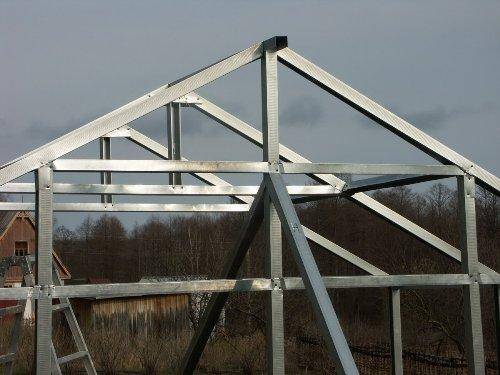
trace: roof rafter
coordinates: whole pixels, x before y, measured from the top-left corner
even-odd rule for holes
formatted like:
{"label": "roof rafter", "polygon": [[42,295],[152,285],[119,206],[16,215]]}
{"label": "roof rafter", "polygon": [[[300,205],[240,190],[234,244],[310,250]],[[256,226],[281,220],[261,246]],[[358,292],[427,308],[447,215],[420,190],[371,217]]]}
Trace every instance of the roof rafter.
{"label": "roof rafter", "polygon": [[248,48],[229,57],[213,64],[171,84],[159,88],[69,133],[3,166],[0,170],[0,185],[7,183],[84,145],[167,104],[172,101],[229,73],[234,70],[239,68],[260,58],[262,54],[262,43],[256,43]]}
{"label": "roof rafter", "polygon": [[480,185],[498,195],[500,191],[500,179],[480,166],[451,149],[427,134],[378,104],[314,64],[289,48],[278,51],[278,60],[283,64],[359,111],[437,160],[446,164],[455,164],[467,173],[477,178]]}

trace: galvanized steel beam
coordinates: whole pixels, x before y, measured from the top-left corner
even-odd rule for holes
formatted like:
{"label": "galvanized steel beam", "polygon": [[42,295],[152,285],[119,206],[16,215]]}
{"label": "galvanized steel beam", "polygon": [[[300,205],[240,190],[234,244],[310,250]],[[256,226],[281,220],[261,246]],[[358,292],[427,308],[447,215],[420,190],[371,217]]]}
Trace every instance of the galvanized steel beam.
{"label": "galvanized steel beam", "polygon": [[[119,195],[157,195],[174,196],[178,195],[187,196],[232,196],[236,195],[249,196],[253,196],[257,194],[259,186],[235,186],[231,185],[213,186],[186,185],[174,186],[170,185],[114,184],[108,185],[92,184],[53,183],[53,194],[71,194],[94,195],[108,194]],[[340,194],[339,191],[328,185],[288,185],[287,190],[290,195],[331,196]],[[21,193],[26,194],[35,193],[35,187],[33,183],[8,183],[0,187],[0,193]]]}
{"label": "galvanized steel beam", "polygon": [[401,186],[418,183],[431,181],[448,177],[443,175],[420,175],[417,174],[413,175],[386,175],[352,181],[347,183],[344,187],[343,194],[353,194],[359,192],[364,192],[379,189]]}
{"label": "galvanized steel beam", "polygon": [[290,49],[286,47],[278,52],[279,61],[291,69],[335,96],[344,102],[367,116],[437,160],[446,164],[453,164],[458,166],[464,171],[477,178],[479,184],[498,195],[500,191],[500,179],[473,162],[464,157],[409,123],[373,101],[314,64]]}
{"label": "galvanized steel beam", "polygon": [[284,181],[280,175],[272,173],[264,176],[266,187],[276,208],[282,223],[287,242],[291,248],[296,262],[304,283],[306,291],[313,306],[317,320],[321,328],[323,336],[330,354],[336,366],[336,371],[342,374],[358,374],[357,368],[327,291],[318,269],[299,220],[290,198],[286,191]]}
{"label": "galvanized steel beam", "polygon": [[[266,249],[266,273],[271,279],[276,280],[274,287],[268,294],[266,300],[266,347],[267,373],[284,375],[285,371],[284,356],[284,332],[283,291],[279,280],[283,276],[282,263],[282,248],[281,225],[276,209],[269,195],[266,193],[264,205],[264,217]],[[278,93],[277,60],[277,51],[276,40],[271,43],[265,43],[263,47],[263,55],[261,59],[261,87],[262,109],[263,147],[263,161],[277,169],[279,160]]]}
{"label": "galvanized steel beam", "polygon": [[[174,203],[170,204],[152,203],[116,203],[112,204],[96,203],[53,203],[53,212],[245,212],[249,210],[249,204],[243,204],[180,204]],[[20,210],[27,211],[35,211],[36,207],[36,203],[14,202],[0,202],[0,210],[9,211],[16,211]]]}
{"label": "galvanized steel beam", "polygon": [[[106,137],[102,137],[99,139],[100,147],[100,159],[107,160],[111,159],[111,143],[110,138]],[[108,185],[112,183],[112,177],[111,172],[101,172],[100,175],[101,180],[101,184]],[[101,203],[113,203],[112,195],[108,194],[102,194],[101,197]]]}
{"label": "galvanized steel beam", "polygon": [[35,331],[36,337],[35,343],[36,373],[41,375],[45,375],[50,373],[52,369],[51,356],[52,332],[52,295],[53,281],[52,277],[53,215],[53,195],[52,191],[53,175],[50,166],[43,166],[37,170],[36,177],[36,246],[37,250],[36,255],[37,272],[36,273],[36,283],[40,288],[40,293],[38,299],[36,299],[36,327]]}
{"label": "galvanized steel beam", "polygon": [[[52,298],[66,297],[70,298],[85,297],[104,297],[120,295],[126,296],[135,295],[207,293],[218,292],[249,292],[268,291],[272,289],[274,281],[268,278],[251,278],[249,279],[224,279],[162,282],[154,283],[132,283],[76,285],[54,286],[52,293]],[[429,274],[427,275],[378,275],[356,276],[326,276],[322,277],[326,287],[333,289],[381,288],[415,289],[428,288],[459,288],[474,283],[467,274]],[[34,287],[0,288],[0,300],[25,299],[29,298],[38,299],[41,293],[39,285]],[[303,290],[305,286],[301,277],[285,277],[281,280],[283,290]],[[500,285],[500,277],[484,274],[479,274],[477,281],[480,285]]]}
{"label": "galvanized steel beam", "polygon": [[97,172],[101,171],[138,173],[145,172],[155,173],[172,172],[187,172],[192,173],[196,172],[213,173],[259,173],[280,172],[286,174],[370,174],[408,174],[412,175],[419,174],[445,176],[456,176],[464,174],[457,166],[433,165],[378,164],[327,163],[301,163],[279,162],[279,165],[272,166],[265,162],[207,161],[165,160],[110,160],[88,159],[59,159],[52,162],[53,171],[62,172]]}
{"label": "galvanized steel beam", "polygon": [[[167,120],[167,144],[169,156],[168,159],[171,160],[181,160],[181,105],[178,103],[172,103],[167,104],[166,108]],[[181,177],[181,173],[177,172],[169,173],[169,185],[182,185]]]}
{"label": "galvanized steel beam", "polygon": [[397,288],[391,288],[389,291],[390,334],[391,352],[391,373],[394,375],[398,375],[403,374],[403,360],[402,337],[401,314],[401,291]]}
{"label": "galvanized steel beam", "polygon": [[480,294],[480,288],[477,280],[480,270],[477,251],[476,216],[475,211],[475,184],[474,177],[469,176],[457,177],[458,185],[458,199],[460,227],[460,246],[463,254],[462,265],[463,273],[470,275],[472,283],[464,287],[464,297],[463,302],[465,326],[465,333],[468,370],[469,374],[485,374],[485,364],[482,325]]}
{"label": "galvanized steel beam", "polygon": [[147,114],[190,92],[211,82],[247,64],[260,58],[262,54],[262,43],[256,43],[248,48],[198,71],[172,84],[161,87],[124,106],[113,111],[51,142],[2,166],[0,170],[0,185],[9,182],[86,144]]}

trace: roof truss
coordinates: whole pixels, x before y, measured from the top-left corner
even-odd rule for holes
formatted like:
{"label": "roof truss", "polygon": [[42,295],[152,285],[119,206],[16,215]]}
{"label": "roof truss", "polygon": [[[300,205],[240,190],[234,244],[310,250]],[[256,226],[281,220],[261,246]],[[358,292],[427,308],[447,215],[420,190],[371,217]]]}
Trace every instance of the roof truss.
{"label": "roof truss", "polygon": [[[37,203],[0,202],[0,210],[36,210],[38,217],[37,224],[39,247],[38,268],[42,271],[37,286],[13,291],[0,290],[0,298],[26,298],[30,295],[40,300],[40,311],[46,320],[36,324],[44,339],[50,316],[51,299],[58,296],[96,296],[108,293],[128,295],[158,293],[159,289],[164,293],[179,291],[216,291],[199,328],[192,340],[184,362],[183,373],[192,373],[227,297],[227,292],[260,290],[269,292],[270,334],[268,356],[270,373],[283,373],[283,289],[305,288],[310,298],[331,354],[340,373],[357,373],[357,369],[327,293],[326,287],[390,287],[393,369],[400,369],[402,365],[400,327],[399,288],[417,286],[462,286],[468,292],[464,312],[470,325],[468,360],[476,372],[484,371],[484,358],[480,333],[479,284],[499,284],[498,273],[478,262],[474,226],[474,182],[499,195],[500,179],[374,102],[288,48],[286,37],[273,37],[157,89],[75,130],[0,167],[0,192],[37,193]],[[220,280],[203,282],[164,283],[160,286],[114,285],[64,286],[53,288],[50,273],[53,211],[111,211],[172,212],[249,211],[239,239],[226,261]],[[278,112],[277,65],[278,61],[335,96],[445,165],[374,165],[314,163],[280,143],[278,137]],[[290,195],[297,195],[296,202],[340,195],[373,212],[392,224],[462,264],[463,275],[427,275],[423,278],[406,275],[390,275],[299,223]],[[452,176],[458,179],[463,220],[461,251],[380,203],[363,192],[375,189],[431,180]],[[180,153],[180,116],[174,116],[181,106],[193,107],[263,149],[263,162],[226,162],[188,161]],[[263,133],[197,94],[195,90],[255,60],[260,60],[263,104]],[[269,279],[235,280],[240,265],[253,237],[264,220],[269,253]],[[353,264],[371,275],[364,278],[321,278],[307,241],[311,241]],[[113,203],[112,195],[229,195],[239,204],[163,204]],[[169,149],[131,128],[127,124],[163,106],[169,107]],[[110,160],[110,137],[124,137],[163,159],[159,161]],[[111,172],[143,172],[171,173],[171,185],[118,185],[112,183]],[[52,183],[53,171],[96,171],[102,174],[101,184],[70,184]],[[281,226],[293,251],[302,279],[283,278],[281,272]],[[234,186],[214,174],[227,172],[263,173],[261,186]],[[101,160],[66,160],[61,157],[96,139],[101,139]],[[102,203],[53,203],[53,194],[101,194]],[[307,174],[324,185],[318,186],[286,186],[281,175],[290,173]],[[348,184],[336,176],[340,173],[371,174],[382,175]],[[188,173],[211,186],[186,186],[181,183],[180,172]],[[11,183],[17,178],[31,171],[36,171],[36,184]],[[47,341],[37,343],[37,355],[44,358],[50,349]],[[46,367],[51,361],[38,363]]]}

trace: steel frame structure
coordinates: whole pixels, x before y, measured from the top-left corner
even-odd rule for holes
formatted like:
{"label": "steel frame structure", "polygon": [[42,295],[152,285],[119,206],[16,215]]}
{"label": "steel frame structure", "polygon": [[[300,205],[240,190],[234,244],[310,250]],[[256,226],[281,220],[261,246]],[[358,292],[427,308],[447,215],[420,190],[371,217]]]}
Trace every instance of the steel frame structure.
{"label": "steel frame structure", "polygon": [[[35,286],[0,289],[0,299],[36,299],[36,346],[37,374],[51,373],[52,298],[214,292],[186,352],[180,373],[193,373],[230,292],[264,291],[267,295],[267,345],[268,373],[284,374],[283,298],[287,290],[304,289],[311,302],[326,345],[339,373],[356,374],[358,370],[327,292],[327,288],[386,288],[389,294],[392,362],[392,373],[399,374],[403,372],[400,305],[400,290],[408,288],[463,288],[467,356],[470,374],[484,374],[485,366],[481,320],[480,285],[491,285],[495,294],[495,325],[500,328],[499,297],[500,274],[478,261],[475,217],[474,188],[476,183],[498,195],[500,190],[500,179],[444,145],[350,87],[290,49],[286,37],[277,36],[259,43],[153,91],[71,132],[0,167],[0,193],[36,194],[36,203],[0,202],[0,210],[32,210],[36,212],[37,234],[37,277]],[[55,286],[51,269],[53,215],[55,211],[228,212],[249,211],[234,247],[228,254],[219,279],[198,281]],[[278,63],[285,65],[431,156],[444,165],[398,165],[314,163],[278,142]],[[293,203],[332,197],[341,196],[370,211],[462,265],[462,274],[391,275],[300,224]],[[459,250],[364,193],[371,190],[451,177],[457,177],[459,195],[461,244]],[[261,148],[263,152],[262,162],[190,161],[181,155],[181,107],[194,108]],[[262,103],[262,132],[197,94],[195,90],[255,60],[261,61]],[[253,238],[263,222],[267,245],[266,278],[237,279],[238,271]],[[113,195],[137,195],[232,196],[238,203],[228,204],[189,204],[113,203]],[[316,244],[365,271],[367,276],[321,277],[308,242]],[[128,126],[130,122],[162,107],[166,107],[168,142],[167,148]],[[124,137],[164,160],[112,160],[110,139],[114,137]],[[169,185],[125,185],[112,183],[112,172],[148,172],[169,174]],[[53,183],[53,174],[62,171],[101,173],[101,184]],[[262,173],[261,186],[234,186],[212,173]],[[100,140],[100,158],[95,160],[65,160],[60,157],[94,140]],[[282,267],[282,229],[302,277],[284,277]],[[54,194],[100,195],[101,203],[54,203]],[[319,186],[285,186],[283,174],[305,174],[320,182]],[[380,175],[348,183],[337,177],[337,173]],[[181,173],[188,173],[210,186],[182,185]],[[12,181],[30,172],[35,172],[35,183],[17,183]]]}

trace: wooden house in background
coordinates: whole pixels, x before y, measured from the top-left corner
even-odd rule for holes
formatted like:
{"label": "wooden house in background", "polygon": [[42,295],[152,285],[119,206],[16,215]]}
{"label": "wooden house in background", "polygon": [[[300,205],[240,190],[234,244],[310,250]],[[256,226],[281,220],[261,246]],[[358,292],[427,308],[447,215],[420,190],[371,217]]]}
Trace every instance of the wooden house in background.
{"label": "wooden house in background", "polygon": [[[162,334],[172,337],[178,337],[191,328],[190,315],[190,296],[186,294],[171,294],[167,295],[154,295],[121,297],[123,296],[107,297],[79,298],[70,300],[78,320],[83,327],[99,329],[105,328],[110,329],[115,329],[133,334]],[[110,283],[105,279],[88,279],[86,283]],[[156,278],[144,278],[139,282],[151,282],[160,281]],[[178,281],[178,278],[161,278],[161,282],[167,279],[171,281]]]}
{"label": "wooden house in background", "polygon": [[[18,256],[35,255],[36,251],[35,242],[35,221],[34,217],[31,213],[23,211],[0,211],[0,259],[10,256]],[[4,287],[17,287],[21,286],[23,278],[22,272],[20,267],[14,266],[8,270],[6,274]],[[69,272],[55,252],[53,252],[54,259],[60,276],[63,280],[68,280],[72,277]],[[33,310],[30,299],[28,300],[24,316],[28,319],[33,317]],[[0,300],[0,308],[17,304],[18,301]]]}

